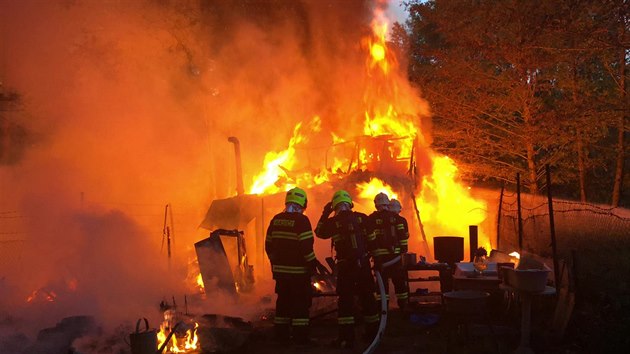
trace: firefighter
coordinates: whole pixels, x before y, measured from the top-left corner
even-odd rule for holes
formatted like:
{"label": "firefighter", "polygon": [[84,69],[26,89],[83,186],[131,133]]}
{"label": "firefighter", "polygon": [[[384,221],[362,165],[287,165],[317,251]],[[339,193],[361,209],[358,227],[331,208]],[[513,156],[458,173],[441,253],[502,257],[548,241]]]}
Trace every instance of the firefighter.
{"label": "firefighter", "polygon": [[[406,270],[403,263],[404,254],[407,250],[409,234],[406,220],[394,211],[390,211],[390,201],[388,197],[385,193],[380,193],[376,195],[374,200],[376,211],[369,216],[370,228],[372,231],[372,236],[375,240],[374,261],[376,269],[380,269],[388,300],[389,300],[389,278],[393,282],[396,295],[398,307],[405,310],[409,297]],[[382,265],[398,256],[402,256],[399,261],[381,270]],[[394,207],[398,210],[400,204],[397,200]],[[380,300],[380,294],[377,294],[377,299]]]}
{"label": "firefighter", "polygon": [[312,302],[311,275],[315,270],[316,258],[313,248],[313,233],[310,221],[303,213],[307,206],[307,196],[304,190],[296,187],[287,192],[285,199],[285,210],[273,217],[267,230],[265,242],[265,250],[269,258],[276,283],[275,291],[277,295],[276,306],[276,315],[274,321],[274,334],[276,339],[281,342],[287,342],[291,337],[296,344],[308,344],[309,310]]}
{"label": "firefighter", "polygon": [[[370,266],[369,255],[368,251],[372,242],[368,239],[370,234],[367,228],[368,216],[362,213],[351,211],[354,205],[348,192],[341,190],[335,193],[331,202],[326,205],[315,231],[317,238],[331,239],[334,247],[337,269],[338,316],[339,336],[332,344],[338,347],[348,349],[354,348],[355,342],[355,319],[354,312],[355,297],[357,297],[362,309],[365,325],[365,338],[370,340],[375,336],[378,329],[379,315],[374,295],[376,289]],[[335,215],[330,217],[334,210]]]}

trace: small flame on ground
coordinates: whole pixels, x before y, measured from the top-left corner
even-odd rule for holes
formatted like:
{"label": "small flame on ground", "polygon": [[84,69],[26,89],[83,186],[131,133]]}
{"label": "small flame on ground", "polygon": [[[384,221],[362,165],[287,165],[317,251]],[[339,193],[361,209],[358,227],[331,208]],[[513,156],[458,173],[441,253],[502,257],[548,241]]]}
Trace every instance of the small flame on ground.
{"label": "small flame on ground", "polygon": [[[177,333],[173,335],[165,349],[167,353],[186,353],[198,349],[198,341],[197,330],[199,326],[196,321],[194,328],[187,330],[185,336],[177,338]],[[162,346],[172,329],[167,321],[163,322],[157,335],[158,341],[157,350]]]}

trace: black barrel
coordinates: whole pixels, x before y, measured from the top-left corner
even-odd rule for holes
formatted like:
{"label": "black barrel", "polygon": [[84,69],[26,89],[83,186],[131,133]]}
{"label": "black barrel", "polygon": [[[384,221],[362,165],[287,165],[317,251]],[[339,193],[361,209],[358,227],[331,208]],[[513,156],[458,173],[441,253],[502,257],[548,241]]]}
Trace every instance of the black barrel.
{"label": "black barrel", "polygon": [[434,258],[440,262],[452,264],[458,262],[462,261],[464,257],[464,237],[448,236],[437,236],[433,238],[434,244]]}

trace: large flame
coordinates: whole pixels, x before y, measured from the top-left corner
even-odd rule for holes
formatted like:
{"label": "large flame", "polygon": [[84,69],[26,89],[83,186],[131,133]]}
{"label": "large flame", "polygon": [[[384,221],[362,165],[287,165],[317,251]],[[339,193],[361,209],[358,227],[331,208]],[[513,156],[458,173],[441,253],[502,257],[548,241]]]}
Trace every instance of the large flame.
{"label": "large flame", "polygon": [[[307,172],[297,176],[290,176],[286,173],[294,168],[296,164],[296,146],[302,143],[308,142],[310,134],[321,131],[321,118],[318,116],[314,116],[304,129],[300,121],[293,129],[293,135],[290,140],[287,149],[277,152],[269,152],[265,155],[264,162],[265,169],[255,177],[249,193],[256,194],[272,194],[287,190],[295,186],[301,182],[305,182],[308,186],[313,184],[317,178],[322,183],[326,180],[317,174],[313,175]],[[283,176],[285,181],[280,183]]]}
{"label": "large flame", "polygon": [[357,189],[359,193],[359,198],[364,199],[371,200],[379,193],[384,193],[391,199],[397,199],[398,195],[391,187],[381,180],[377,178],[372,178],[369,182],[361,183],[357,184]]}
{"label": "large flame", "polygon": [[[469,225],[479,225],[486,217],[486,203],[471,197],[468,188],[457,181],[457,168],[452,160],[446,156],[435,156],[432,161],[433,165],[432,175],[423,177],[421,192],[416,201],[422,216],[422,220],[425,225],[432,225],[440,231],[448,234],[461,235],[467,235]],[[480,245],[487,249],[491,249],[488,237],[480,237]]]}
{"label": "large flame", "polygon": [[[361,145],[358,140],[354,142],[357,154],[349,162],[334,157],[327,170],[323,165],[318,172],[296,173],[292,170],[296,165],[296,147],[308,141],[309,135],[321,129],[321,121],[318,115],[305,128],[298,122],[286,150],[266,153],[264,171],[257,175],[251,189],[251,193],[258,194],[278,193],[297,185],[306,188],[328,181],[330,173],[345,173],[353,169],[367,169],[373,171],[380,168],[389,174],[395,174],[399,162],[410,162],[415,150],[416,158],[422,152],[423,161],[417,183],[416,201],[426,233],[432,236],[442,234],[467,235],[469,225],[478,225],[486,219],[486,203],[472,197],[468,188],[457,179],[457,166],[450,158],[436,154],[431,150],[420,127],[419,107],[421,101],[400,72],[395,53],[388,48],[387,37],[389,23],[382,9],[376,8],[371,25],[372,33],[361,41],[366,54],[366,77],[363,98],[364,109],[362,127],[353,133],[330,131],[333,146],[350,143],[361,135],[371,137],[377,146]],[[384,192],[391,198],[397,198],[399,192],[375,177],[368,182],[357,184],[359,198],[370,200],[379,192]],[[482,230],[479,230],[479,245],[491,249],[489,239]]]}

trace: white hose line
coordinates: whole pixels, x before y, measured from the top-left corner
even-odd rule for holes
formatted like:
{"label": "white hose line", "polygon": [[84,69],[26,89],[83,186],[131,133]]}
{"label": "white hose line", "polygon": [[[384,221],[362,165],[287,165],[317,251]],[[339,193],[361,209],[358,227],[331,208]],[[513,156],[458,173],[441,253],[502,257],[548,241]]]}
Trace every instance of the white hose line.
{"label": "white hose line", "polygon": [[[388,306],[387,295],[385,292],[385,287],[381,276],[379,270],[375,270],[375,276],[378,284],[379,290],[381,297],[381,315],[378,332],[370,345],[362,354],[371,354],[375,351],[378,346],[383,335],[386,327],[388,310]],[[392,265],[401,260],[401,256],[399,255],[393,259],[383,264],[381,268],[383,269]]]}

